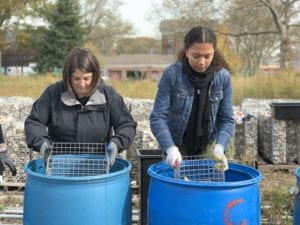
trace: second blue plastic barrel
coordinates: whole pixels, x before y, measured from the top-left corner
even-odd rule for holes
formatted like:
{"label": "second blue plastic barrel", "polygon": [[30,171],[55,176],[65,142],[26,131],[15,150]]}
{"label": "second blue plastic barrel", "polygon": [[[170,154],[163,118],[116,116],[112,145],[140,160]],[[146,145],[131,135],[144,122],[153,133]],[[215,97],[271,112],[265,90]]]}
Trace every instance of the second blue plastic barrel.
{"label": "second blue plastic barrel", "polygon": [[73,177],[61,176],[48,176],[44,174],[45,169],[40,159],[31,161],[25,166],[25,171],[27,175],[24,197],[24,203],[23,224],[26,225],[87,225],[131,225],[131,202],[130,179],[129,174],[131,169],[131,165],[128,161],[118,158],[116,161],[109,174],[94,176]]}
{"label": "second blue plastic barrel", "polygon": [[257,169],[242,165],[230,163],[229,169],[225,174],[226,182],[198,182],[175,179],[173,171],[169,166],[164,163],[153,164],[147,171],[151,177],[148,198],[148,225],[259,225],[261,213],[260,210],[261,204],[259,184],[262,178],[261,174]]}
{"label": "second blue plastic barrel", "polygon": [[295,170],[295,174],[297,179],[297,186],[299,189],[299,191],[297,195],[296,196],[294,204],[293,217],[293,225],[299,225],[300,223],[300,168],[298,168]]}

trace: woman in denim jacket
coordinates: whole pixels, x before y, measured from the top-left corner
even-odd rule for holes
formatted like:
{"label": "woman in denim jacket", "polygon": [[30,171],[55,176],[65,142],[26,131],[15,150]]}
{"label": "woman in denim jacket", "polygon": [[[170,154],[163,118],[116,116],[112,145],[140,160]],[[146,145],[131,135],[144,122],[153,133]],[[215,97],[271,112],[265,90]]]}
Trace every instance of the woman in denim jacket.
{"label": "woman in denim jacket", "polygon": [[150,116],[150,121],[151,129],[162,149],[166,154],[166,162],[173,167],[179,167],[182,160],[182,155],[197,155],[205,153],[208,145],[213,144],[212,152],[214,157],[221,162],[224,170],[228,170],[228,163],[224,151],[227,147],[233,134],[234,126],[232,103],[232,89],[228,64],[216,47],[217,43],[216,36],[212,30],[205,27],[197,26],[188,31],[184,38],[184,47],[180,53],[177,62],[166,69],[158,85],[158,90],[153,109]]}

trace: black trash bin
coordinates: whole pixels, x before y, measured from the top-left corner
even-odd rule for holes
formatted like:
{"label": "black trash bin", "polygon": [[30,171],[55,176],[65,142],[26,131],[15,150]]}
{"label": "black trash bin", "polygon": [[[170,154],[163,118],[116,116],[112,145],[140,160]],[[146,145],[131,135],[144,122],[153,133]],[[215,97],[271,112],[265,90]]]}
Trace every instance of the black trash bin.
{"label": "black trash bin", "polygon": [[278,120],[299,120],[300,118],[300,102],[286,102],[274,103],[274,102],[270,104],[271,108],[271,112],[273,117]]}
{"label": "black trash bin", "polygon": [[142,150],[137,150],[137,151],[139,158],[139,183],[140,203],[140,211],[139,224],[142,225],[147,225],[147,207],[148,189],[150,181],[150,177],[147,172],[147,169],[154,163],[162,161],[162,151],[160,150],[154,149],[150,150],[146,149],[140,149]]}

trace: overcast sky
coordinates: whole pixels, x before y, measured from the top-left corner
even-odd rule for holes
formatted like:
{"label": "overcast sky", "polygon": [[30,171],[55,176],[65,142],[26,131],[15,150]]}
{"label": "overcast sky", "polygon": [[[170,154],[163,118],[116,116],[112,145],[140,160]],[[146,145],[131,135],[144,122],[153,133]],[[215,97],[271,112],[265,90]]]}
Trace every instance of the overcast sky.
{"label": "overcast sky", "polygon": [[135,32],[136,32],[136,36],[147,36],[159,38],[160,36],[160,31],[159,33],[157,22],[152,21],[148,21],[149,19],[150,12],[151,8],[160,0],[123,0],[123,4],[120,8],[120,11],[124,20],[126,20],[133,24]]}

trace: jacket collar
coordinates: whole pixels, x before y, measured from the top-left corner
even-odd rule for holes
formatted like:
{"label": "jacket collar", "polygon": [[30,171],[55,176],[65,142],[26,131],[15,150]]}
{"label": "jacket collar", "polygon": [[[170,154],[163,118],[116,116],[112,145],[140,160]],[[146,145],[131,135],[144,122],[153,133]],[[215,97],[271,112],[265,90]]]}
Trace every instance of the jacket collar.
{"label": "jacket collar", "polygon": [[[101,105],[106,104],[106,99],[104,94],[99,91],[99,89],[97,89],[91,96],[86,105]],[[66,91],[62,93],[61,100],[64,104],[68,106],[81,105],[81,103],[76,99],[75,95],[70,93],[67,91]]]}

